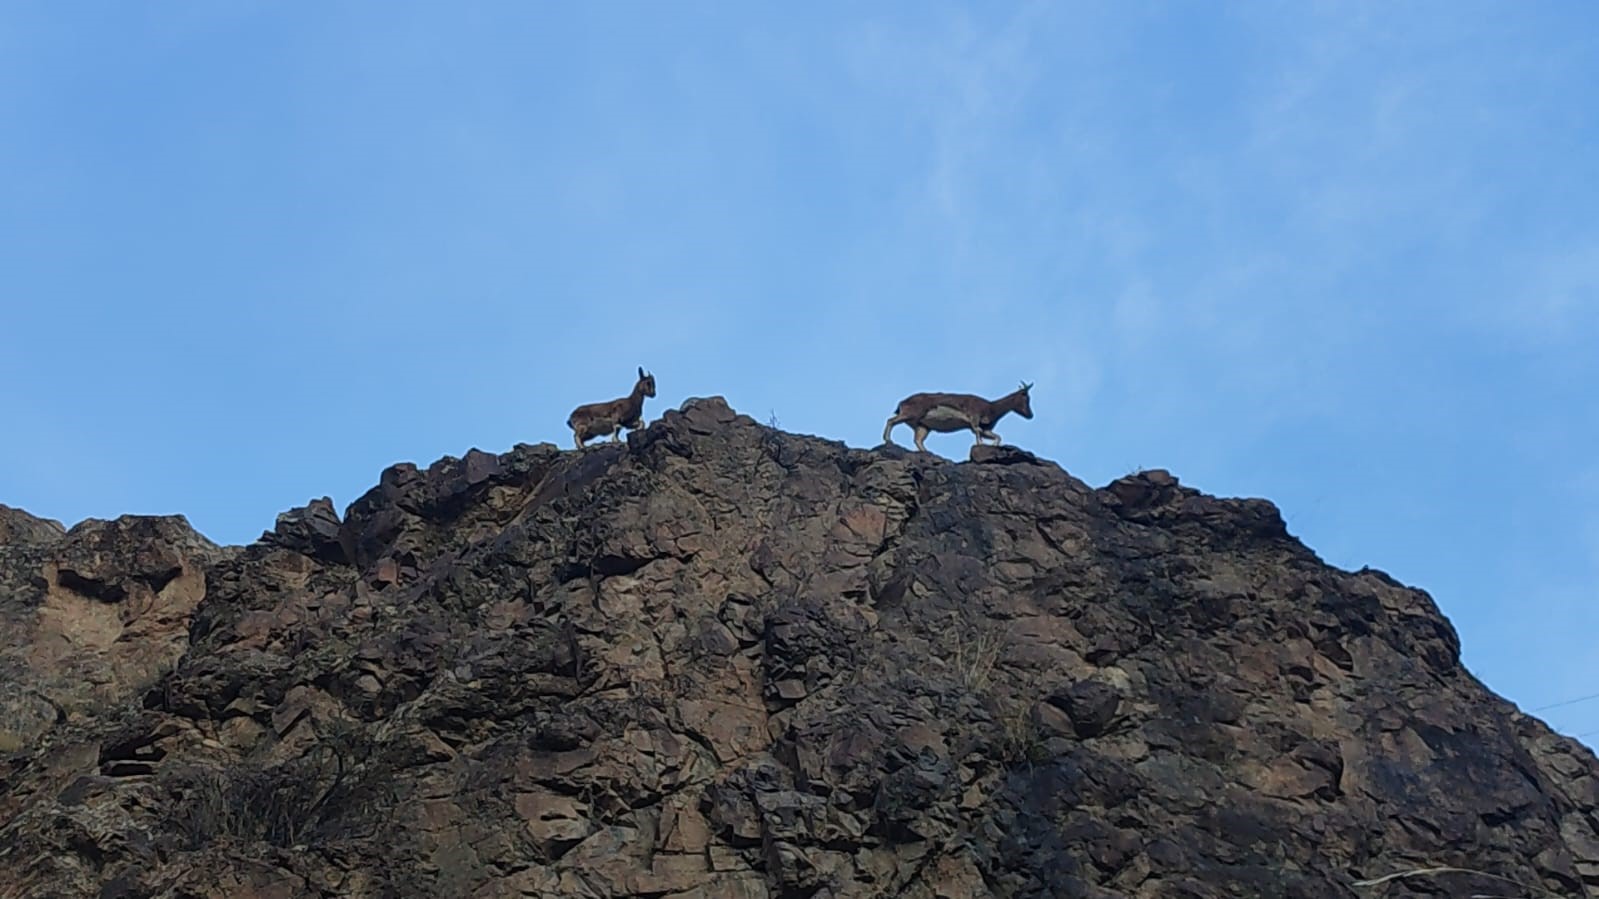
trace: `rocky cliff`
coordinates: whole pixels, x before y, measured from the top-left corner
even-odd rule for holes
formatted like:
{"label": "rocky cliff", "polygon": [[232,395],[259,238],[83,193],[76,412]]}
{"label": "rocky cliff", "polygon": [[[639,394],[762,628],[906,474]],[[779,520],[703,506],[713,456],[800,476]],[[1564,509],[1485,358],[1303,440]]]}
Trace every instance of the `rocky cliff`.
{"label": "rocky cliff", "polygon": [[1599,896],[1599,768],[1593,755],[1492,694],[1460,666],[1456,635],[1426,594],[1372,570],[1335,570],[1291,536],[1270,502],[1207,497],[1154,470],[1092,489],[1057,466],[1010,448],[980,448],[962,463],[888,447],[870,451],[770,430],[713,399],[692,401],[619,444],[565,452],[547,444],[391,469],[341,516],[326,500],[286,513],[253,545],[216,548],[175,518],[60,525],[0,508],[0,897],[672,897],[1134,897]]}

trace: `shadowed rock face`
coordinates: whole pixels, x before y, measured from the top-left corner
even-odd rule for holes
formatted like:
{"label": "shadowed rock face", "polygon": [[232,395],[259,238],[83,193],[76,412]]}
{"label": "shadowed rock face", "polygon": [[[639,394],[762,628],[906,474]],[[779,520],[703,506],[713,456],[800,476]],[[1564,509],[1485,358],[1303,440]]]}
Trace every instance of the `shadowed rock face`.
{"label": "shadowed rock face", "polygon": [[[1505,894],[1599,895],[1599,767],[1590,753],[1494,696],[1459,666],[1457,637],[1428,597],[1377,572],[1333,570],[1291,536],[1271,503],[1207,497],[1154,470],[1097,489],[1014,447],[981,447],[963,464],[889,447],[868,451],[772,431],[712,399],[692,401],[619,444],[566,453],[546,444],[392,469],[341,518],[327,500],[285,514],[255,545],[217,551],[172,520],[129,519],[62,532],[7,509],[0,530],[0,603],[10,677],[65,709],[0,753],[0,898],[30,896],[645,896],[687,899],[877,896],[1322,897]],[[167,632],[124,610],[144,602],[185,627],[176,652],[77,695],[54,674]],[[1486,872],[1432,874],[1361,888],[1359,880],[1444,865]]]}
{"label": "shadowed rock face", "polygon": [[0,546],[20,546],[46,544],[59,539],[65,532],[65,528],[57,521],[35,517],[22,510],[0,504]]}

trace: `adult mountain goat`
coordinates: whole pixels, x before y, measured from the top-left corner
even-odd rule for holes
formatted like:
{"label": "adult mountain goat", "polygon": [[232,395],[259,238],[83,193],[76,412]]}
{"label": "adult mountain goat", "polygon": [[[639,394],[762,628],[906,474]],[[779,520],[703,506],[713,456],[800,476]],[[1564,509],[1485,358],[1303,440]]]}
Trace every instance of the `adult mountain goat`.
{"label": "adult mountain goat", "polygon": [[883,435],[884,443],[892,443],[891,432],[896,425],[902,423],[913,427],[916,450],[927,452],[923,441],[929,433],[935,431],[945,433],[971,429],[978,445],[989,439],[998,444],[1001,438],[991,430],[999,419],[1012,411],[1027,419],[1034,417],[1028,399],[1032,384],[1023,382],[1017,391],[992,401],[970,394],[931,392],[913,394],[899,403],[893,416],[888,419]]}
{"label": "adult mountain goat", "polygon": [[565,423],[573,430],[575,445],[581,450],[588,439],[609,434],[612,442],[617,442],[622,429],[636,429],[643,426],[643,406],[645,397],[656,397],[656,385],[653,374],[647,374],[641,366],[638,370],[638,379],[629,395],[618,399],[579,406],[571,414]]}

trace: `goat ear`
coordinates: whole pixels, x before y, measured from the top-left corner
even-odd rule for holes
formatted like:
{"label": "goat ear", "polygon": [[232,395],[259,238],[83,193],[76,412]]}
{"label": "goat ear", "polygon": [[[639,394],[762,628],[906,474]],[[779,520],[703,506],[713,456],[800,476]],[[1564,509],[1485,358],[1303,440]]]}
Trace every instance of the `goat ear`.
{"label": "goat ear", "polygon": [[640,380],[646,377],[644,369],[640,366],[638,369],[638,376]]}

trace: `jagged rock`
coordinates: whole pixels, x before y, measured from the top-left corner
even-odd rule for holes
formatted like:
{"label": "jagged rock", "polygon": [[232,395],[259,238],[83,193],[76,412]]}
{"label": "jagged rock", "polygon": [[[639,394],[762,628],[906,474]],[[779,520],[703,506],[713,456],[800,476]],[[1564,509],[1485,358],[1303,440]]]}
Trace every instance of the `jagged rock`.
{"label": "jagged rock", "polygon": [[1103,733],[1115,717],[1120,707],[1121,698],[1119,692],[1111,685],[1096,681],[1084,681],[1048,697],[1048,702],[1064,711],[1071,721],[1074,733],[1081,738],[1096,737]]}
{"label": "jagged rock", "polygon": [[969,458],[972,463],[1005,465],[1024,464],[1047,464],[1031,453],[1013,446],[988,444],[974,444],[970,449]]}
{"label": "jagged rock", "polygon": [[1294,539],[1269,501],[1205,496],[1157,469],[1091,488],[1052,463],[1010,446],[974,447],[966,464],[888,446],[869,451],[762,427],[715,397],[694,398],[618,443],[565,452],[547,443],[391,468],[340,516],[326,497],[284,514],[255,545],[218,550],[170,518],[88,523],[70,531],[0,507],[0,714],[14,735],[0,746],[0,896],[544,896],[751,899],[786,896],[1349,897],[1355,881],[1427,866],[1470,869],[1393,882],[1390,895],[1599,895],[1599,766],[1591,753],[1495,697],[1460,667],[1458,639],[1429,596],[1373,570],[1334,570]]}
{"label": "jagged rock", "polygon": [[56,520],[39,518],[19,509],[0,504],[0,546],[11,544],[42,544],[55,542],[65,534],[66,529]]}
{"label": "jagged rock", "polygon": [[340,564],[348,561],[348,554],[341,541],[341,522],[329,496],[314,500],[306,506],[280,513],[273,530],[263,535],[262,542],[281,546],[331,564]]}

